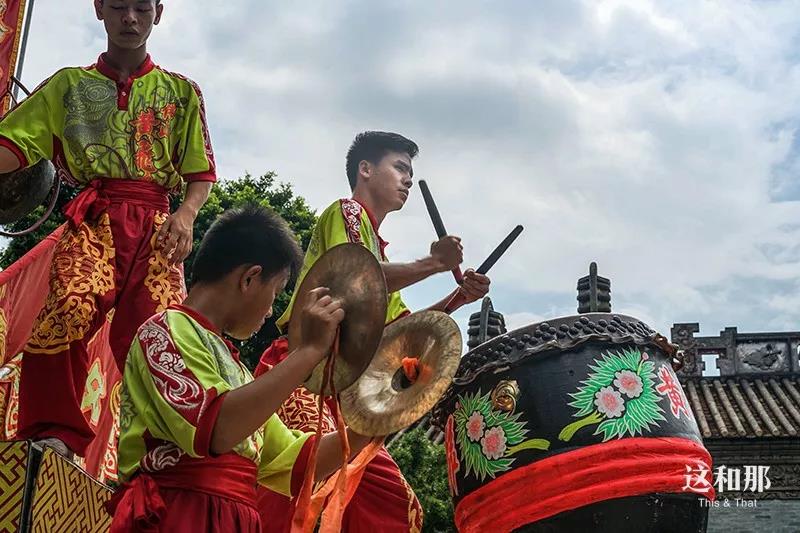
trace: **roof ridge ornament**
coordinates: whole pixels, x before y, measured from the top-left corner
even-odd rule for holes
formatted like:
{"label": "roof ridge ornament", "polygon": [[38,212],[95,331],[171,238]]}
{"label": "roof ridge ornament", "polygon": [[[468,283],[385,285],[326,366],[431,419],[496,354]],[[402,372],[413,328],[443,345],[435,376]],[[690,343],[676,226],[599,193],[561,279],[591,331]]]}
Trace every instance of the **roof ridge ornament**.
{"label": "roof ridge ornament", "polygon": [[591,262],[589,270],[589,275],[579,279],[577,285],[578,314],[602,312],[611,313],[611,280],[597,275],[597,262]]}

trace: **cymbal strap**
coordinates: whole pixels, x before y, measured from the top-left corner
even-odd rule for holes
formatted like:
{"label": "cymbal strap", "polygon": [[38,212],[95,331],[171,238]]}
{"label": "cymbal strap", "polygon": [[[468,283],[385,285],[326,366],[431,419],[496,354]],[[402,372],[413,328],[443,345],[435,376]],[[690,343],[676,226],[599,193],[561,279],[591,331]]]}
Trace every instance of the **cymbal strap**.
{"label": "cymbal strap", "polygon": [[[347,493],[348,465],[350,457],[350,447],[345,423],[341,413],[338,396],[334,382],[330,380],[329,384],[333,393],[333,404],[332,408],[336,419],[337,429],[342,447],[343,458],[342,465],[337,477],[336,484],[322,518],[319,533],[336,533],[341,531],[341,524],[347,503]],[[338,346],[338,333],[336,343]]]}
{"label": "cymbal strap", "polygon": [[[318,400],[317,428],[315,434],[315,440],[308,458],[303,484],[298,497],[298,501],[292,521],[291,533],[312,533],[322,507],[316,504],[312,510],[311,499],[314,482],[318,452],[322,435],[322,425],[324,402],[324,396],[320,393]],[[328,356],[325,367],[324,382],[326,387],[331,384],[336,356],[338,355],[339,335],[338,328],[331,352]]]}

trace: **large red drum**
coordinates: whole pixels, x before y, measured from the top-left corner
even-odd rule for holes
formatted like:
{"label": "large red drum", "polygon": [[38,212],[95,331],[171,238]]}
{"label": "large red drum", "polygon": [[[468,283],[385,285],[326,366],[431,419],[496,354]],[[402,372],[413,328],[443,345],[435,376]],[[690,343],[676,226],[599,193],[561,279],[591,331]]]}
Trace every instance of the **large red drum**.
{"label": "large red drum", "polygon": [[703,532],[706,528],[709,501],[714,498],[711,458],[703,443],[692,411],[674,371],[675,347],[638,319],[617,314],[591,313],[531,325],[489,340],[465,355],[451,388],[434,410],[434,418],[445,432],[449,479],[455,506],[455,520],[460,532],[528,531],[533,532]]}

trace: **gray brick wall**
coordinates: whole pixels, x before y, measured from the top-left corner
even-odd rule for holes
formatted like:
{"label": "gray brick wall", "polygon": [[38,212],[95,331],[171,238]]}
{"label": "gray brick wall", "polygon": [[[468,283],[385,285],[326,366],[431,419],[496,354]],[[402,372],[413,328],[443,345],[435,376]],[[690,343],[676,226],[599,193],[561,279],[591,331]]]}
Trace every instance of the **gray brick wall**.
{"label": "gray brick wall", "polygon": [[800,533],[800,500],[763,500],[757,501],[757,508],[742,507],[737,509],[735,502],[731,500],[731,508],[717,507],[709,509],[709,520],[707,533]]}

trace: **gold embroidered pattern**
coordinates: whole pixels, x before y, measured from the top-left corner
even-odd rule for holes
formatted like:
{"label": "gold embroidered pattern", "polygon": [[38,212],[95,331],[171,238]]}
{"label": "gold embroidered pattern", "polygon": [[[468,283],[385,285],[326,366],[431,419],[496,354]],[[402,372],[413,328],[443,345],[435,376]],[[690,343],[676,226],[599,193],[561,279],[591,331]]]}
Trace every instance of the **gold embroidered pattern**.
{"label": "gold embroidered pattern", "polygon": [[18,354],[4,365],[0,368],[0,441],[8,441],[13,440],[16,435],[18,413],[19,381],[21,370],[22,354]]}
{"label": "gold embroidered pattern", "polygon": [[113,387],[109,402],[109,409],[111,410],[113,418],[113,424],[110,431],[102,465],[99,473],[98,480],[103,483],[118,482],[118,467],[117,448],[120,426],[119,410],[120,408],[120,395],[122,382],[118,381]]}
{"label": "gold embroidered pattern", "polygon": [[25,491],[29,452],[29,444],[25,441],[20,442],[6,442],[0,443],[0,531],[20,531],[20,519],[22,514],[23,498]]}
{"label": "gold embroidered pattern", "polygon": [[415,494],[398,467],[398,476],[406,489],[408,497],[408,509],[409,531],[411,533],[421,533],[423,522],[423,511],[419,501]]}
{"label": "gold embroidered pattern", "polygon": [[97,308],[97,298],[115,289],[113,261],[115,255],[109,217],[104,213],[94,227],[83,222],[76,231],[68,230],[56,246],[50,276],[50,289],[43,308],[38,316],[25,352],[37,354],[55,354],[66,350],[71,342],[83,339],[91,327]]}
{"label": "gold embroidered pattern", "polygon": [[4,440],[12,440],[16,437],[18,427],[19,411],[19,390],[21,363],[21,356],[18,362],[18,368],[14,380],[11,385],[10,395],[6,407],[4,425],[4,429],[5,435]]}
{"label": "gold embroidered pattern", "polygon": [[153,254],[148,261],[148,272],[144,284],[150,292],[152,300],[158,304],[155,310],[156,314],[165,311],[172,304],[181,303],[186,293],[181,265],[170,266],[166,258],[160,250],[156,250],[156,241],[158,232],[168,217],[167,213],[159,212],[154,215],[154,231],[150,243]]}
{"label": "gold embroidered pattern", "polygon": [[31,515],[31,531],[35,533],[59,531],[78,531],[88,533],[108,532],[112,518],[105,509],[105,505],[114,493],[110,489],[94,480],[86,473],[50,449],[45,449],[36,482]]}
{"label": "gold embroidered pattern", "polygon": [[6,353],[7,322],[5,310],[1,305],[6,295],[7,288],[4,284],[0,289],[0,364],[5,363]]}

